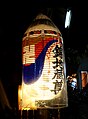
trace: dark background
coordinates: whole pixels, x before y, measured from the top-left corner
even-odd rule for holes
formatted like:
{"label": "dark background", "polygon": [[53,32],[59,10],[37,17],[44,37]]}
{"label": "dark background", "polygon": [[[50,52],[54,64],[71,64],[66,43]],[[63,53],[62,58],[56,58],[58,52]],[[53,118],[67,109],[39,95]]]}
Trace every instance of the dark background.
{"label": "dark background", "polygon": [[[17,107],[17,93],[18,85],[21,84],[22,76],[22,64],[21,60],[22,56],[21,51],[22,38],[24,33],[27,29],[36,16],[40,13],[42,13],[46,15],[51,18],[51,19],[59,29],[61,32],[63,37],[65,54],[66,55],[67,75],[70,73],[69,68],[72,68],[71,73],[76,72],[77,70],[77,66],[75,69],[74,66],[70,66],[69,67],[68,56],[68,49],[75,51],[77,51],[79,55],[80,54],[84,53],[86,46],[87,48],[88,42],[88,18],[87,7],[83,6],[77,5],[74,7],[68,5],[64,7],[48,8],[34,8],[36,7],[31,8],[27,6],[23,7],[23,6],[20,7],[19,5],[14,7],[9,5],[4,4],[6,5],[3,7],[2,8],[0,12],[0,79],[2,82],[7,95],[9,101],[12,107]],[[67,8],[71,9],[72,11],[71,25],[70,25],[69,29],[65,29],[64,25],[65,23],[65,16]],[[70,113],[74,115],[72,112],[75,112],[69,108],[68,107],[67,114],[69,114]],[[69,119],[73,118],[71,117],[69,117]],[[75,57],[75,56],[76,55],[72,56]],[[74,63],[70,64],[72,65]],[[73,110],[73,105],[72,108]]]}

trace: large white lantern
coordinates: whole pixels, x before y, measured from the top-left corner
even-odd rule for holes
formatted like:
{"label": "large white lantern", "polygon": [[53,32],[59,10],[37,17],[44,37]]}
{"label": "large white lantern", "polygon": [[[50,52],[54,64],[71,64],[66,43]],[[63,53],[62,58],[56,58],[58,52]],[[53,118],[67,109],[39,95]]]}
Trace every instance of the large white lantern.
{"label": "large white lantern", "polygon": [[64,51],[63,44],[63,40],[61,32],[59,30],[52,21],[52,20],[45,15],[41,14],[39,14],[33,21],[33,22],[26,31],[22,40],[22,85],[21,105],[21,109],[40,109],[47,108],[52,109],[50,108],[56,109],[65,107],[68,105],[67,94],[66,72],[65,61]]}

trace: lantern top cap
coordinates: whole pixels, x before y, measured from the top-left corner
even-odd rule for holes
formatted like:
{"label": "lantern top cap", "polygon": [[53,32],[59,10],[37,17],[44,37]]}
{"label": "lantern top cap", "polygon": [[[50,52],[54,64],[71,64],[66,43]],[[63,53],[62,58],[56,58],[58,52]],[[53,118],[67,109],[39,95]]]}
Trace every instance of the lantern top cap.
{"label": "lantern top cap", "polygon": [[37,15],[35,19],[35,20],[40,19],[49,19],[51,22],[51,19],[47,16],[41,13]]}
{"label": "lantern top cap", "polygon": [[26,33],[30,31],[41,30],[43,29],[48,30],[53,30],[60,33],[61,34],[60,30],[58,28],[48,16],[41,13],[37,15],[30,25],[26,31]]}

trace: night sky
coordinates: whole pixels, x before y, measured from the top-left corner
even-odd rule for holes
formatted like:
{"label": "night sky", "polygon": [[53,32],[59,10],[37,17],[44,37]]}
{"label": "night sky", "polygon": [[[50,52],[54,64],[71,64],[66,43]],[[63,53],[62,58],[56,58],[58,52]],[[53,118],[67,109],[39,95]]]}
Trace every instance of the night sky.
{"label": "night sky", "polygon": [[[14,89],[17,89],[17,85],[21,83],[21,73],[22,69],[21,54],[21,48],[22,38],[24,33],[27,29],[31,23],[34,18],[41,12],[42,12],[50,17],[55,24],[60,30],[62,34],[63,38],[65,51],[69,48],[78,50],[79,52],[83,52],[85,49],[86,45],[88,45],[88,15],[87,11],[88,11],[86,7],[74,6],[76,7],[70,7],[72,11],[72,14],[71,25],[69,29],[65,29],[64,26],[65,11],[64,13],[63,10],[63,9],[67,9],[63,7],[62,8],[60,12],[59,8],[30,8],[26,7],[22,8],[19,7],[19,8],[7,6],[5,10],[2,9],[1,11],[0,18],[0,78],[2,81],[7,91],[7,93],[11,94],[13,93],[14,95]],[[16,94],[12,97],[14,98],[10,97],[9,96],[10,100],[14,100],[15,95],[18,95]]]}

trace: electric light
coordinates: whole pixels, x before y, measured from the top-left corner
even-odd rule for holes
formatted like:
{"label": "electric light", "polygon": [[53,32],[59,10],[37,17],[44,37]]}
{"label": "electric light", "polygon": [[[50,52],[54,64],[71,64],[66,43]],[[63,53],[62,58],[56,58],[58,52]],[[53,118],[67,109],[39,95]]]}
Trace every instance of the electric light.
{"label": "electric light", "polygon": [[65,26],[65,28],[69,28],[71,20],[71,10],[68,9],[66,13]]}

